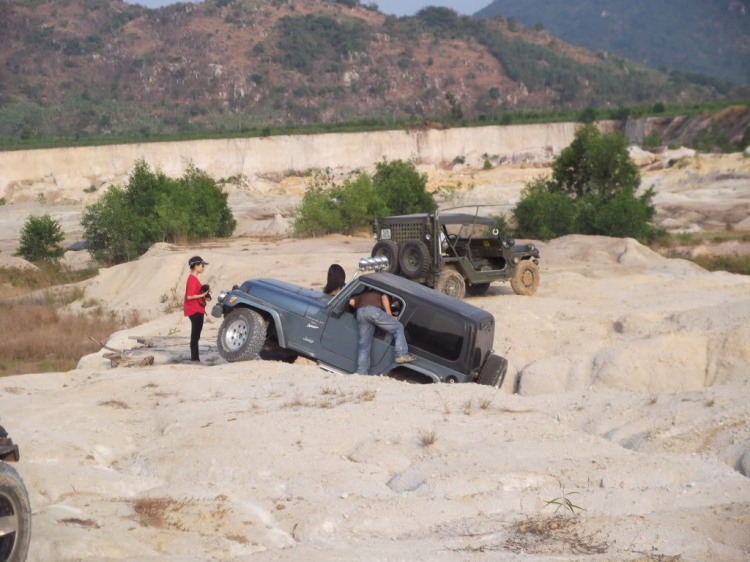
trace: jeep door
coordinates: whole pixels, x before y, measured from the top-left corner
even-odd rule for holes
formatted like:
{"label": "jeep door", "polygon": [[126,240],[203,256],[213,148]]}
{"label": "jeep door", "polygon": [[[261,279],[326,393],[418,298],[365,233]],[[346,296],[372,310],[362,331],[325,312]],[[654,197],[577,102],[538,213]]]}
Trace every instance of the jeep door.
{"label": "jeep door", "polygon": [[[329,307],[329,314],[321,338],[321,360],[346,371],[353,372],[357,371],[357,365],[359,330],[355,312],[347,303],[349,299],[369,288],[365,283],[361,283],[358,279],[352,288],[347,287],[340,293],[341,299],[335,298]],[[376,329],[371,346],[371,365],[378,365],[389,350],[392,356],[395,353],[391,344],[393,340],[392,336]]]}

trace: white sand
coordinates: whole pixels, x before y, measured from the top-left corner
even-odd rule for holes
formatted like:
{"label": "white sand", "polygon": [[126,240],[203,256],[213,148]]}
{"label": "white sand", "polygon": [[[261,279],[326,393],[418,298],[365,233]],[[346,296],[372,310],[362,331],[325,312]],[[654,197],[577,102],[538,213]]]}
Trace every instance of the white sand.
{"label": "white sand", "polygon": [[[305,360],[293,365],[262,361],[227,364],[218,359],[214,340],[219,321],[208,322],[202,341],[206,368],[186,365],[189,323],[179,312],[165,313],[172,290],[181,298],[189,255],[199,254],[210,263],[203,278],[217,290],[253,277],[269,276],[320,288],[329,264],[337,260],[349,273],[372,245],[367,239],[338,236],[317,240],[271,242],[246,239],[192,249],[158,245],[136,262],[107,269],[86,283],[86,295],[120,312],[133,308],[153,321],[111,338],[112,347],[137,346],[127,335],[163,336],[183,345],[158,348],[155,367],[108,369],[98,356],[85,358],[81,369],[67,373],[10,377],[0,380],[1,420],[21,446],[22,460],[17,466],[27,483],[35,512],[31,561],[167,560],[412,561],[666,560],[657,556],[679,556],[682,561],[740,562],[750,559],[750,325],[750,278],[704,271],[688,262],[664,259],[632,240],[571,236],[542,245],[542,283],[536,296],[518,297],[502,283],[469,302],[493,312],[497,320],[495,349],[510,359],[511,371],[501,392],[476,385],[416,385],[385,378],[329,375]],[[586,510],[537,535],[532,524],[556,512],[544,502],[563,495]],[[149,498],[156,507],[141,516],[134,509]],[[437,441],[428,447],[421,441],[433,431]]]}

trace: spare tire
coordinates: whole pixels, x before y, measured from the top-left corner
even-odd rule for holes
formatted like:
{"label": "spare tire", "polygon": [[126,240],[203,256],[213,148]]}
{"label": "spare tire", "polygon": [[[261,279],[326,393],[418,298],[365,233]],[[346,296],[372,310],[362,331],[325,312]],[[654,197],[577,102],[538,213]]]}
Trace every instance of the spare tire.
{"label": "spare tire", "polygon": [[492,354],[487,360],[484,365],[477,380],[477,383],[484,385],[492,386],[497,388],[501,388],[508,370],[508,360],[498,355]]}
{"label": "spare tire", "polygon": [[388,267],[383,270],[388,273],[397,274],[399,273],[399,248],[397,243],[392,240],[381,240],[374,245],[371,253],[371,257],[384,256],[388,258],[389,262]]}
{"label": "spare tire", "polygon": [[399,254],[399,266],[402,272],[405,276],[413,279],[423,277],[429,272],[432,262],[429,250],[425,243],[417,239],[411,239],[402,244]]}

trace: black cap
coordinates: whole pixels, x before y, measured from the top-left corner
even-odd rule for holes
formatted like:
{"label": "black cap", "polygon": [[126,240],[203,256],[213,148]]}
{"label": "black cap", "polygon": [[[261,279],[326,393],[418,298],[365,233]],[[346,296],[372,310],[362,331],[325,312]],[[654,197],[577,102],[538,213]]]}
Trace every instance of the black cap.
{"label": "black cap", "polygon": [[208,262],[206,262],[199,256],[195,256],[191,258],[190,258],[188,263],[191,270],[194,266],[199,265],[208,265]]}

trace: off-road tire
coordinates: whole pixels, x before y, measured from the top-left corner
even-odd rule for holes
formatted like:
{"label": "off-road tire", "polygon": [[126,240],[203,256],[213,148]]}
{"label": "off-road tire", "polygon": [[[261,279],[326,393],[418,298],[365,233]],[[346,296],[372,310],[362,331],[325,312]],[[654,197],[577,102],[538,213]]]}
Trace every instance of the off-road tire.
{"label": "off-road tire", "polygon": [[464,278],[455,270],[446,268],[439,277],[434,288],[437,291],[461,300],[463,299],[466,293],[466,284]]}
{"label": "off-road tire", "polygon": [[6,532],[8,534],[0,535],[0,562],[24,562],[27,557],[31,535],[31,509],[28,494],[20,475],[9,465],[0,461],[0,533]]}
{"label": "off-road tire", "polygon": [[501,388],[504,382],[508,368],[508,360],[498,355],[493,354],[488,358],[477,379],[477,383],[483,385],[492,386],[497,388]]}
{"label": "off-road tire", "polygon": [[484,295],[487,293],[491,283],[479,284],[475,284],[467,283],[467,293],[474,296],[479,296]]}
{"label": "off-road tire", "polygon": [[532,260],[522,260],[517,266],[516,271],[511,281],[511,285],[514,291],[517,295],[530,296],[535,293],[539,285],[540,279],[539,268]]}
{"label": "off-road tire", "polygon": [[222,358],[229,362],[234,362],[254,359],[258,357],[266,339],[267,331],[267,325],[264,319],[257,311],[248,308],[240,307],[226,315],[218,333],[217,341],[218,351]]}
{"label": "off-road tire", "polygon": [[426,244],[420,240],[415,239],[411,239],[402,244],[399,254],[399,266],[403,274],[407,277],[413,279],[424,277],[430,270],[432,259],[431,261],[430,252]]}
{"label": "off-road tire", "polygon": [[381,240],[374,245],[370,257],[383,256],[387,257],[389,261],[389,266],[383,270],[388,273],[397,274],[399,273],[399,246],[395,241],[389,240]]}

